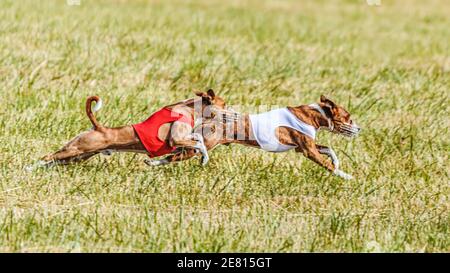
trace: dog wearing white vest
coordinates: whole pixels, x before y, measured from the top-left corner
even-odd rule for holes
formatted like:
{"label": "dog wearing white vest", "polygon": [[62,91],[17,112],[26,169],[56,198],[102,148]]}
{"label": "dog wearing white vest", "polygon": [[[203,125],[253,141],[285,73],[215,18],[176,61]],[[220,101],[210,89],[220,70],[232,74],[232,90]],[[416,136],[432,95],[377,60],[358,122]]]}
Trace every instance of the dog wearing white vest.
{"label": "dog wearing white vest", "polygon": [[[293,149],[336,175],[345,179],[349,179],[353,177],[340,169],[338,158],[332,148],[315,143],[316,131],[323,129],[348,137],[354,137],[358,135],[361,129],[351,118],[349,113],[342,107],[322,95],[319,103],[294,107],[286,107],[255,115],[243,114],[230,111],[222,111],[222,116],[217,115],[216,119],[203,123],[201,127],[196,128],[196,132],[203,135],[205,145],[209,151],[217,145],[235,143],[260,148],[269,152],[283,152]],[[194,157],[196,153],[194,149],[186,149],[156,162],[152,165],[161,165]],[[330,157],[330,163],[324,155]]]}

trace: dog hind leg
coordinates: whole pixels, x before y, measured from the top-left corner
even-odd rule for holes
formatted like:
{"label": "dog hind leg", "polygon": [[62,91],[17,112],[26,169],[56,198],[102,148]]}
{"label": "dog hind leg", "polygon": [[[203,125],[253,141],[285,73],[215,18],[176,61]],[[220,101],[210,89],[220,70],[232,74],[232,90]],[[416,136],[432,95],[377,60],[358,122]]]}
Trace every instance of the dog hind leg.
{"label": "dog hind leg", "polygon": [[179,152],[167,156],[162,159],[156,160],[148,159],[144,160],[145,163],[150,166],[159,166],[169,164],[169,163],[181,161],[189,159],[197,155],[197,151],[195,149],[191,148],[186,148]]}
{"label": "dog hind leg", "polygon": [[47,155],[42,158],[43,161],[49,163],[46,165],[51,165],[50,162],[53,162],[59,164],[65,164],[73,162],[78,162],[89,159],[91,157],[107,147],[111,141],[106,133],[93,130],[86,132],[79,135],[70,141],[61,149],[54,153]]}

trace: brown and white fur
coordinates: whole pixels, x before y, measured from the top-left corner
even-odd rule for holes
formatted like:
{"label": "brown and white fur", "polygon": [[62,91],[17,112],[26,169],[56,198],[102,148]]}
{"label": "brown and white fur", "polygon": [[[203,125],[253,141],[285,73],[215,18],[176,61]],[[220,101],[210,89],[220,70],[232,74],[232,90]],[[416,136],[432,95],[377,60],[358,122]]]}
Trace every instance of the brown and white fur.
{"label": "brown and white fur", "polygon": [[[50,166],[56,164],[64,164],[83,161],[88,159],[97,154],[102,153],[110,155],[113,152],[130,152],[147,154],[146,149],[139,139],[136,133],[131,125],[119,127],[111,128],[101,125],[97,120],[92,111],[92,102],[95,101],[94,111],[98,111],[102,105],[101,99],[97,96],[90,96],[86,102],[86,112],[93,126],[91,130],[82,133],[71,140],[59,150],[51,154],[45,156],[37,164],[27,167],[28,171],[38,166]],[[208,156],[207,151],[203,143],[203,139],[202,135],[193,133],[193,129],[189,124],[176,121],[175,122],[163,124],[158,131],[158,137],[163,140],[169,141],[170,145],[180,148],[190,148],[196,153],[200,152],[202,156],[202,165],[206,164],[208,160]],[[211,89],[206,92],[196,92],[197,98],[190,99],[167,106],[165,106],[173,111],[190,117],[194,120],[202,115],[207,107],[222,109],[225,107],[225,101],[215,94]]]}
{"label": "brown and white fur", "polygon": [[[300,120],[314,127],[318,130],[323,129],[342,135],[349,137],[355,136],[359,133],[360,129],[352,120],[349,113],[342,107],[336,104],[322,95],[320,99],[320,103],[311,105],[303,105],[295,107],[288,107],[289,111],[295,115]],[[203,134],[205,144],[208,150],[212,149],[217,145],[235,143],[260,148],[260,147],[254,136],[249,116],[248,114],[242,114],[226,112],[224,114],[234,116],[233,121],[229,122],[209,122],[204,123],[201,128],[197,128],[196,132]],[[332,148],[318,144],[311,138],[295,130],[288,127],[277,127],[276,134],[279,142],[283,144],[296,146],[295,151],[304,155],[304,156],[325,168],[333,174],[346,179],[351,179],[352,176],[340,170],[338,158]],[[195,155],[195,151],[191,149],[187,149],[182,152],[170,155],[163,159],[154,162],[153,165],[159,165],[187,159]],[[327,156],[331,158],[330,162],[323,156]]]}

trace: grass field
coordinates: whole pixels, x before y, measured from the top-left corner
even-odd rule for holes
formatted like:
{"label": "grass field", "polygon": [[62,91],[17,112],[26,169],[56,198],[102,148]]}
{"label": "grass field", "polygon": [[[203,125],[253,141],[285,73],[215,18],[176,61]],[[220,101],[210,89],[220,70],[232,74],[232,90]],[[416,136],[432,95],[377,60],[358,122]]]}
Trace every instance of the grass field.
{"label": "grass field", "polygon": [[[368,6],[364,0],[246,1],[201,0],[197,1],[82,1],[80,6],[68,6],[65,1],[1,0],[0,8],[0,251],[28,252],[32,251],[59,252],[73,251],[118,252],[219,252],[242,251],[273,252],[388,251],[437,252],[450,251],[449,118],[450,58],[450,1],[384,0],[379,8]],[[23,167],[60,147],[70,138],[92,126],[83,111],[86,96],[96,94],[104,98],[104,107],[97,115],[101,123],[114,126],[139,122],[161,106],[191,97],[193,89],[213,88],[231,104],[249,112],[261,105],[298,105],[316,102],[322,92],[349,109],[364,132],[352,141],[324,132],[319,134],[318,143],[333,146],[341,161],[342,169],[356,177],[350,182],[331,176],[320,167],[294,152],[273,154],[242,146],[224,146],[212,151],[209,166],[201,167],[198,159],[153,169],[143,163],[144,155],[116,154],[111,157],[99,156],[83,164],[25,172]]]}

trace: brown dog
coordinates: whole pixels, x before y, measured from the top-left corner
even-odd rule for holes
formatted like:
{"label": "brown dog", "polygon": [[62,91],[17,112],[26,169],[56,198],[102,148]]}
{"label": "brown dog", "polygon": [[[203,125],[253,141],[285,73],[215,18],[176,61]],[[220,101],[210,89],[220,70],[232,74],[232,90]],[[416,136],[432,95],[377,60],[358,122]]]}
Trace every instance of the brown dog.
{"label": "brown dog", "polygon": [[[192,133],[195,119],[200,120],[205,113],[213,111],[216,109],[224,109],[225,105],[225,101],[220,97],[215,95],[214,91],[210,89],[206,93],[200,92],[195,93],[198,97],[167,106],[155,113],[147,120],[139,124],[113,128],[109,128],[99,124],[92,112],[91,107],[92,102],[95,101],[94,111],[100,110],[102,103],[100,98],[96,96],[89,97],[86,102],[86,112],[93,126],[92,130],[87,131],[80,134],[68,142],[66,145],[56,152],[43,157],[37,166],[49,166],[55,164],[64,164],[86,160],[99,153],[110,154],[113,152],[131,152],[148,154],[151,157],[158,156],[176,151],[175,148],[190,148],[195,153],[200,152],[202,156],[202,163],[206,164],[208,160],[208,155],[201,135]],[[147,144],[140,139],[145,137],[146,130],[154,132],[154,136],[150,136]],[[137,135],[138,128],[141,128],[143,135]],[[160,123],[156,127],[151,122],[155,120]],[[36,166],[31,166],[26,169],[32,169]],[[164,122],[167,120],[171,122]]]}
{"label": "brown dog", "polygon": [[[210,122],[203,123],[201,128],[197,128],[196,132],[203,134],[206,147],[210,150],[219,144],[237,143],[259,148],[272,152],[282,152],[290,149],[294,149],[334,174],[345,179],[349,179],[353,177],[340,170],[338,158],[332,149],[315,143],[315,134],[317,130],[324,129],[348,137],[356,136],[361,129],[352,120],[349,113],[342,107],[336,104],[322,95],[318,104],[304,105],[279,109],[257,115],[239,114],[234,112],[222,111],[227,116],[226,120],[232,118],[232,122],[224,122],[220,119]],[[152,165],[159,165],[187,159],[195,155],[195,150],[188,149],[182,152],[177,153],[160,160],[154,161]],[[323,155],[331,157],[331,162],[327,161]]]}

